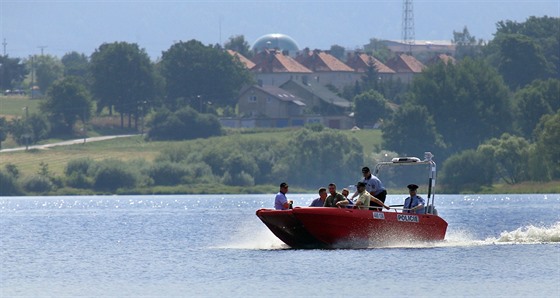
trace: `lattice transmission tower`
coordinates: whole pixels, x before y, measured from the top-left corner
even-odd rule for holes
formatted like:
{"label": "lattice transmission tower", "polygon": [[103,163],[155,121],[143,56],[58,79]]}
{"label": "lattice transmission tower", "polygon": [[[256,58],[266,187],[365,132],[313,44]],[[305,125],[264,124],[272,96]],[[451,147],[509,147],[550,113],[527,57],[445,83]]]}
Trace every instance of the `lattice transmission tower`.
{"label": "lattice transmission tower", "polygon": [[409,45],[409,52],[412,52],[412,47],[415,43],[415,35],[414,22],[413,5],[412,0],[403,0],[402,23],[402,39],[403,43]]}

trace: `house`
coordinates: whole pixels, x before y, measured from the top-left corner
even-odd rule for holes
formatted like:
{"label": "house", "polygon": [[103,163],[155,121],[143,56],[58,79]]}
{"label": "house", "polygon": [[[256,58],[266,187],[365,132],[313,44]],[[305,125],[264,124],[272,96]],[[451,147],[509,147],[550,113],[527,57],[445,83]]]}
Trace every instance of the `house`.
{"label": "house", "polygon": [[237,58],[248,70],[252,69],[255,65],[256,64],[249,59],[237,52],[229,49],[225,51],[227,51],[228,55],[229,54],[233,57]]}
{"label": "house", "polygon": [[311,81],[306,83],[294,80],[290,80],[280,86],[281,89],[286,90],[302,99],[306,105],[306,113],[322,115],[342,115],[349,111],[351,107],[351,103],[347,100],[340,97],[329,89],[321,84]]}
{"label": "house", "polygon": [[253,73],[258,84],[262,86],[268,85],[273,86],[279,86],[290,80],[299,80],[308,79],[313,75],[312,71],[299,63],[293,58],[288,55],[277,50],[273,50],[265,49],[254,56],[252,60],[256,65],[250,70]]}
{"label": "house", "polygon": [[457,60],[453,57],[449,55],[445,54],[436,54],[435,56],[425,63],[428,65],[432,65],[442,62],[447,65],[448,64],[455,65],[456,61]]}
{"label": "house", "polygon": [[313,72],[312,80],[323,85],[331,85],[341,90],[345,86],[354,84],[356,80],[360,80],[360,74],[358,74],[350,67],[329,53],[324,51],[318,50],[311,51],[307,48],[295,58],[298,62]]}
{"label": "house", "polygon": [[346,64],[360,74],[360,79],[372,66],[376,70],[380,80],[384,81],[389,80],[394,76],[396,72],[371,55],[365,53],[355,52],[347,54],[347,59]]}
{"label": "house", "polygon": [[301,98],[291,93],[276,86],[264,85],[254,85],[247,88],[241,92],[238,102],[238,112],[241,117],[253,122],[240,125],[243,127],[275,127],[300,126],[305,124],[304,115],[304,109],[306,105]]}
{"label": "house", "polygon": [[394,70],[396,73],[394,77],[401,80],[403,83],[407,84],[411,83],[414,76],[422,72],[426,66],[412,56],[402,53],[401,53],[387,61],[386,65],[390,68]]}
{"label": "house", "polygon": [[354,119],[349,116],[351,113],[351,102],[339,96],[323,85],[313,81],[305,83],[300,81],[290,80],[279,87],[286,90],[302,99],[306,105],[305,114],[309,116],[306,123],[321,123],[323,126],[336,129],[350,129],[354,124]]}

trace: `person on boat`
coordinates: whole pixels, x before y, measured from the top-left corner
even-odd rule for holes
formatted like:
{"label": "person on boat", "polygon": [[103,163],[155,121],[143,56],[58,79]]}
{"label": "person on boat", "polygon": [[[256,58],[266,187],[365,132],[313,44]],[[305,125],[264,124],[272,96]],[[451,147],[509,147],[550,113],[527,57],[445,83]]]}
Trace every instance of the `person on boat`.
{"label": "person on boat", "polygon": [[366,189],[367,185],[365,182],[361,181],[356,184],[358,197],[355,203],[354,204],[354,208],[357,209],[362,209],[367,210],[371,204],[372,201],[381,206],[386,207],[384,208],[389,209],[391,208],[387,206],[380,200],[371,195]]}
{"label": "person on boat", "polygon": [[278,210],[284,210],[291,209],[293,202],[292,200],[288,200],[286,196],[286,194],[288,191],[288,185],[285,181],[280,184],[280,189],[275,198],[275,209]]}
{"label": "person on boat", "polygon": [[409,191],[410,196],[405,199],[405,202],[403,208],[403,213],[425,214],[425,200],[421,197],[417,195],[417,192],[418,186],[414,184],[410,184],[406,187],[410,190]]}
{"label": "person on boat", "polygon": [[[384,203],[386,199],[387,192],[380,179],[372,174],[368,166],[362,168],[363,180],[362,180],[366,185],[366,189],[372,196],[376,198],[380,201]],[[378,210],[380,210],[382,206],[375,201],[371,201],[370,203],[372,207],[379,207]],[[351,197],[353,198],[358,195],[358,191]]]}
{"label": "person on boat", "polygon": [[329,194],[330,193],[325,202],[324,207],[336,207],[341,208],[346,206],[349,202],[342,194],[336,191],[336,186],[333,182],[328,185]]}
{"label": "person on boat", "polygon": [[322,187],[318,189],[319,197],[313,200],[309,207],[323,207],[325,203],[327,196],[327,189],[324,187]]}
{"label": "person on boat", "polygon": [[348,204],[346,207],[349,208],[353,208],[354,203],[352,199],[350,198],[348,198],[349,192],[350,191],[346,188],[343,188],[341,192],[341,193],[349,203]]}

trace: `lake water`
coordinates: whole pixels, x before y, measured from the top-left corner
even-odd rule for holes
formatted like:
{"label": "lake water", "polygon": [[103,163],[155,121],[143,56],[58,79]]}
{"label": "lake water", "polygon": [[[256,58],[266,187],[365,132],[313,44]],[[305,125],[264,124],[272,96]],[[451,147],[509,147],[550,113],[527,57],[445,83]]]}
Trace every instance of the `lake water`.
{"label": "lake water", "polygon": [[[258,195],[113,196],[61,197],[0,197],[0,297],[137,297],[141,296],[172,297],[261,297],[324,296],[339,297],[407,296],[530,297],[560,297],[560,195],[438,195],[435,200],[439,213],[449,224],[446,241],[436,244],[399,245],[382,248],[346,250],[297,250],[288,248],[273,235],[255,215],[256,209],[273,207],[273,194]],[[299,206],[308,205],[315,195],[287,194]],[[388,204],[402,204],[404,196],[388,195]]]}

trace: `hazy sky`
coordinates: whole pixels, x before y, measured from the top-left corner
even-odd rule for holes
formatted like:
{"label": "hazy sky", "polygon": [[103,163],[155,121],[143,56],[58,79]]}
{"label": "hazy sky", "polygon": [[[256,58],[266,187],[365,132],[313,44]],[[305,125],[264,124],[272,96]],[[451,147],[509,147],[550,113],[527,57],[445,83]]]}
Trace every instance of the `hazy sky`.
{"label": "hazy sky", "polygon": [[[370,38],[400,40],[402,28],[402,0],[381,1],[353,0],[309,0],[259,1],[229,0],[204,1],[170,0],[114,0],[0,0],[0,43],[6,42],[6,53],[11,57],[23,58],[42,52],[60,57],[73,50],[89,55],[104,42],[123,41],[137,43],[155,60],[176,41],[196,39],[205,44],[225,43],[232,35],[243,35],[251,45],[260,36],[270,33],[284,33],[295,39],[301,48],[329,49],[331,45],[336,44],[352,49],[368,43]],[[476,38],[491,39],[496,30],[496,22],[503,20],[524,21],[530,16],[546,16],[560,17],[560,0],[485,1],[477,0],[414,0],[413,4],[414,10],[415,36],[417,40],[451,40],[453,31],[461,31],[465,25]],[[5,48],[0,45],[0,54]]]}

